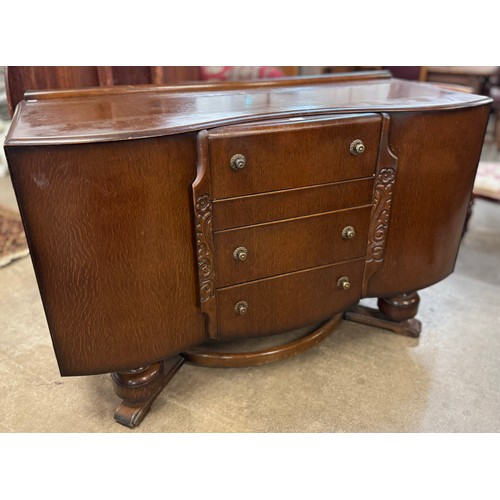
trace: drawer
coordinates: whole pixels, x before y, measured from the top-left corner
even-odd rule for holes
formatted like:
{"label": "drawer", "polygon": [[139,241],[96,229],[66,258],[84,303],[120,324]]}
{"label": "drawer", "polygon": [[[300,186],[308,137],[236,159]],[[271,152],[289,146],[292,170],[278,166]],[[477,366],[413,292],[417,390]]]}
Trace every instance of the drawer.
{"label": "drawer", "polygon": [[[382,120],[379,114],[355,114],[306,119],[302,121],[284,120],[257,124],[226,127],[209,131],[209,160],[212,178],[213,199],[218,199],[335,182],[372,176],[375,170],[378,154]],[[357,153],[352,145],[356,141],[362,141],[364,152]]]}
{"label": "drawer", "polygon": [[373,177],[356,180],[294,189],[220,200],[213,203],[213,227],[215,231],[304,216],[317,213],[329,212],[347,208],[371,204],[373,193]]}
{"label": "drawer", "polygon": [[[372,205],[363,207],[258,225],[214,233],[216,268],[216,286],[221,287],[323,265],[364,256],[366,252],[367,235]],[[348,226],[354,228],[355,236],[346,234]]]}
{"label": "drawer", "polygon": [[[297,329],[324,320],[354,304],[360,299],[364,267],[364,259],[352,261],[293,273],[286,275],[216,290],[217,305],[218,333],[219,338],[262,336]],[[351,286],[347,289],[339,287],[338,281],[343,277],[347,277]]]}

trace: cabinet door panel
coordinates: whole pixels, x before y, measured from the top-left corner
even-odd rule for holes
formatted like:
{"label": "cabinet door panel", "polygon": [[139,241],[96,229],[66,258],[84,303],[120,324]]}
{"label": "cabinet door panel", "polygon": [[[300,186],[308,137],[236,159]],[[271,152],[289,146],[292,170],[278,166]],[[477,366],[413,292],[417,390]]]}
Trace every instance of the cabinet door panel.
{"label": "cabinet door panel", "polygon": [[194,176],[195,146],[191,136],[84,145],[9,148],[8,153],[13,181],[30,245],[30,250],[60,370],[63,375],[90,374],[141,366],[176,353],[203,340],[205,336],[203,318],[196,308],[197,298],[192,230],[193,224],[190,191]]}

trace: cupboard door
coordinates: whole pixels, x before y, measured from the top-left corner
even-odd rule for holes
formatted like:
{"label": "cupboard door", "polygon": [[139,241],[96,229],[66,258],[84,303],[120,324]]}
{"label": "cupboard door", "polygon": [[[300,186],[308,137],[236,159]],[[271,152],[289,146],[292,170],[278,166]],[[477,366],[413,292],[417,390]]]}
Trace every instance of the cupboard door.
{"label": "cupboard door", "polygon": [[180,352],[187,347],[201,342],[205,338],[204,317],[198,313],[190,195],[196,157],[194,139],[188,136],[80,145],[8,148],[12,177],[30,246],[30,250],[60,370],[63,375],[91,374],[139,367]]}

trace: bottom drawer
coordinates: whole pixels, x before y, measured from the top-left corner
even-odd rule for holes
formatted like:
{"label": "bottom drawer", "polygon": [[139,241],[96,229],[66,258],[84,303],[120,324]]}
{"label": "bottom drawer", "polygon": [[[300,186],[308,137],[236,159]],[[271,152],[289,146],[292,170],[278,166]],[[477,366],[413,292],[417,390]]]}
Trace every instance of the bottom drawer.
{"label": "bottom drawer", "polygon": [[[324,266],[220,289],[216,290],[218,333],[218,338],[249,337],[257,337],[297,329],[324,320],[354,304],[361,298],[362,283],[365,258]],[[346,289],[337,284],[341,277],[348,277],[350,286]]]}

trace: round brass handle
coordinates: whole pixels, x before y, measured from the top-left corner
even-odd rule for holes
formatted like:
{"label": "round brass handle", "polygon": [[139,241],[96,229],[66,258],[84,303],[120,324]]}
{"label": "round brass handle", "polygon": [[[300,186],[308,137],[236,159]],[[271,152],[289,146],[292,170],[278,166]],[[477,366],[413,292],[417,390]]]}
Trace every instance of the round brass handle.
{"label": "round brass handle", "polygon": [[233,255],[234,259],[238,261],[242,261],[246,260],[247,256],[248,256],[248,252],[247,248],[243,247],[239,247],[234,250]]}
{"label": "round brass handle", "polygon": [[337,280],[337,287],[342,290],[348,290],[350,287],[351,286],[349,278],[345,276],[342,277]]}
{"label": "round brass handle", "polygon": [[236,154],[231,158],[230,162],[231,168],[236,171],[239,171],[246,167],[246,159],[244,155],[240,154]]}
{"label": "round brass handle", "polygon": [[351,226],[346,226],[342,231],[342,238],[346,240],[348,240],[353,239],[356,235],[355,229]]}
{"label": "round brass handle", "polygon": [[248,309],[248,303],[244,301],[239,301],[235,306],[235,310],[236,314],[240,315],[244,315],[247,313]]}
{"label": "round brass handle", "polygon": [[365,151],[365,146],[361,139],[356,139],[351,143],[350,148],[350,152],[352,155],[356,155],[363,154]]}

